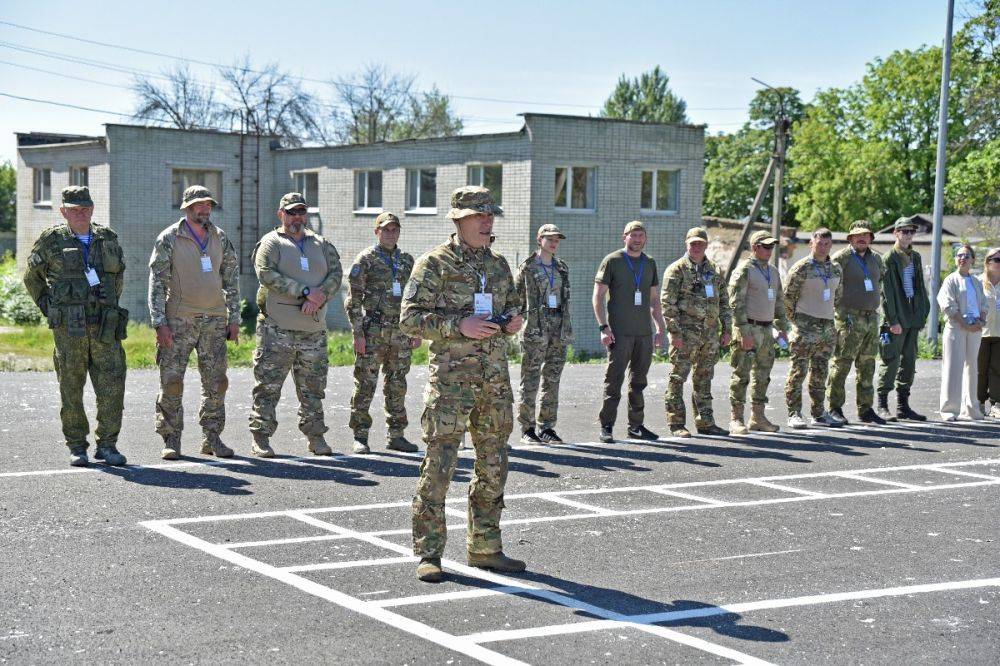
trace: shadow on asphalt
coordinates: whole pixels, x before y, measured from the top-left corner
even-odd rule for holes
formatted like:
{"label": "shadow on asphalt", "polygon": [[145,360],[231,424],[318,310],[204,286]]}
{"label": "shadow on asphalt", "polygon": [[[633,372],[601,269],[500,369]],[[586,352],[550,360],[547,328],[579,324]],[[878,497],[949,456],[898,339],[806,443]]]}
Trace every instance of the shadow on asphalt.
{"label": "shadow on asphalt", "polygon": [[208,490],[224,495],[242,496],[254,494],[246,487],[251,484],[247,480],[219,474],[199,472],[178,471],[159,468],[143,467],[111,467],[102,465],[94,468],[99,471],[139,485],[188,490]]}

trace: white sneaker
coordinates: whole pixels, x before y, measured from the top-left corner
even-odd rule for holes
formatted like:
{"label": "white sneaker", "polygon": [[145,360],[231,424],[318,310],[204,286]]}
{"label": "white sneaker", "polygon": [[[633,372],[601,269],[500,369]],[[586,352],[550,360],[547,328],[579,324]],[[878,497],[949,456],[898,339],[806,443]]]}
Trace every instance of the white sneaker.
{"label": "white sneaker", "polygon": [[799,413],[793,413],[789,415],[787,423],[787,427],[790,429],[797,430],[806,429],[807,425],[805,421]]}
{"label": "white sneaker", "polygon": [[946,422],[954,422],[958,421],[958,416],[955,414],[948,414],[942,413],[942,420]]}
{"label": "white sneaker", "polygon": [[996,403],[992,405],[992,406],[988,414],[989,418],[1000,419],[1000,403]]}
{"label": "white sneaker", "polygon": [[818,416],[811,418],[811,425],[822,427],[829,427],[833,428],[840,427],[845,424],[839,420],[827,411],[825,411]]}

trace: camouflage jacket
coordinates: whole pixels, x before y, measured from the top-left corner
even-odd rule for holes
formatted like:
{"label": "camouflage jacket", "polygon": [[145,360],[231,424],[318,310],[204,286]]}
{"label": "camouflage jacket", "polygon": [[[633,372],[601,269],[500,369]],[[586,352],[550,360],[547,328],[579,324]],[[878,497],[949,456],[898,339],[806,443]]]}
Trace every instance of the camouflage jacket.
{"label": "camouflage jacket", "polygon": [[[729,303],[727,286],[723,276],[712,261],[705,259],[699,267],[686,254],[666,268],[662,281],[661,303],[668,332],[672,335],[680,334],[685,329],[705,327],[717,331],[721,321],[722,331],[728,332],[732,322],[732,314]],[[712,296],[707,295],[707,285],[712,286]]]}
{"label": "camouflage jacket", "polygon": [[[275,292],[292,297],[300,297],[305,285],[279,271],[278,263],[279,234],[284,235],[280,227],[263,236],[252,251],[251,258],[260,284],[257,295],[257,301],[260,312],[259,321],[266,319],[265,307],[268,291]],[[327,272],[321,283],[313,289],[322,291],[328,302],[336,295],[340,288],[342,280],[342,269],[339,254],[334,245],[323,237],[308,229],[304,229],[305,236],[314,238],[321,246],[327,267]]]}
{"label": "camouflage jacket", "polygon": [[741,336],[751,335],[747,312],[747,292],[751,270],[770,270],[771,284],[774,290],[775,302],[773,325],[776,329],[787,333],[789,328],[784,303],[784,297],[781,279],[778,269],[761,262],[753,257],[748,257],[740,262],[730,278],[729,287],[729,300],[733,315],[733,324],[740,332]]}
{"label": "camouflage jacket", "polygon": [[[523,332],[525,338],[542,335],[542,316],[546,305],[549,288],[549,280],[544,270],[537,263],[538,252],[532,252],[519,266],[515,278],[515,282],[519,297],[524,305],[525,322]],[[568,266],[561,258],[554,257],[553,262],[560,277],[559,307],[561,311],[561,328],[560,339],[565,343],[573,342],[573,334],[570,313],[570,283]]]}
{"label": "camouflage jacket", "polygon": [[[148,301],[151,323],[154,328],[167,323],[166,307],[173,266],[172,259],[174,245],[178,240],[178,235],[184,227],[184,220],[182,219],[162,231],[155,241],[149,264],[150,271]],[[234,246],[222,229],[210,223],[209,230],[217,233],[223,248],[223,256],[219,271],[221,275],[229,324],[240,324],[239,259]],[[194,242],[189,239],[183,242]]]}
{"label": "camouflage jacket", "polygon": [[403,295],[393,296],[393,270],[386,262],[386,258],[396,265],[396,281],[404,288],[413,270],[414,262],[412,255],[401,251],[397,247],[391,256],[384,249],[380,252],[378,245],[363,249],[357,256],[348,276],[348,293],[345,303],[346,314],[354,334],[376,335],[383,329],[398,329]]}
{"label": "camouflage jacket", "polygon": [[103,225],[91,223],[92,240],[87,253],[87,261],[94,269],[100,280],[99,287],[91,288],[85,274],[84,246],[75,236],[67,224],[60,224],[44,230],[34,244],[27,261],[26,271],[23,280],[29,295],[47,318],[51,328],[66,326],[82,334],[84,321],[97,317],[102,309],[118,309],[118,302],[123,290],[124,257],[115,232]]}
{"label": "camouflage jacket", "polygon": [[[784,294],[784,301],[787,318],[794,319],[804,283],[814,273],[813,258],[810,253],[798,261],[789,270],[787,283]],[[835,291],[832,295],[835,309],[840,300],[843,286],[842,271],[839,264],[828,259],[820,265],[822,271],[828,272],[831,278],[837,278],[837,285]]]}
{"label": "camouflage jacket", "polygon": [[492,294],[494,315],[521,313],[522,307],[509,266],[503,257],[489,249],[474,250],[452,234],[450,240],[426,253],[417,260],[403,295],[400,328],[405,334],[430,340],[430,381],[434,383],[444,381],[482,381],[485,374],[483,364],[502,364],[506,369],[507,337],[503,332],[479,341],[467,338],[459,331],[459,321],[474,314],[474,295],[481,291],[481,276],[485,276],[486,292]]}

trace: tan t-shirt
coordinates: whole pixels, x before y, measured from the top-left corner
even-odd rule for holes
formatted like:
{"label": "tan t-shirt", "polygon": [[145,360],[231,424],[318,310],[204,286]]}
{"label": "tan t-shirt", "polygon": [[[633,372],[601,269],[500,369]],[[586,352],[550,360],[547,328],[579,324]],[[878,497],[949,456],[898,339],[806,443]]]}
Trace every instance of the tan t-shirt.
{"label": "tan t-shirt", "polygon": [[176,236],[171,255],[171,275],[168,295],[165,308],[168,318],[190,318],[196,315],[228,316],[222,281],[221,267],[223,256],[223,247],[214,224],[210,226],[206,238],[205,255],[211,263],[211,271],[203,271],[201,246],[182,221]]}
{"label": "tan t-shirt", "polygon": [[[774,320],[776,299],[769,299],[769,289],[773,289],[773,293],[777,294],[780,283],[779,271],[773,267],[770,267],[762,273],[756,264],[752,264],[747,274],[746,311],[746,318],[770,323]],[[770,284],[767,279],[769,269]]]}
{"label": "tan t-shirt", "polygon": [[[834,300],[840,278],[834,274],[826,281],[816,273],[813,267],[807,268],[808,276],[802,286],[801,292],[796,307],[796,311],[820,319],[834,319]],[[824,291],[829,288],[829,300],[824,300]]]}
{"label": "tan t-shirt", "polygon": [[[276,266],[279,273],[297,282],[310,288],[318,287],[326,277],[329,269],[321,242],[315,234],[308,233],[304,236],[301,250],[294,240],[276,229],[263,239],[260,250],[268,260]],[[302,313],[301,308],[303,299],[268,288],[264,304],[266,322],[288,330],[315,332],[326,330],[327,302],[311,317]],[[308,262],[308,271],[303,269],[302,259],[303,255]]]}

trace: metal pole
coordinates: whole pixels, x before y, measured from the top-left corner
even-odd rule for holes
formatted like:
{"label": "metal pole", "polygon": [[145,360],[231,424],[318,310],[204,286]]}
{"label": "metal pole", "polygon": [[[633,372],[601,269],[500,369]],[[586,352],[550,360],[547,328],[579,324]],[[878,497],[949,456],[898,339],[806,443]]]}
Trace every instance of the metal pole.
{"label": "metal pole", "polygon": [[[775,239],[780,240],[781,225],[783,205],[783,176],[784,172],[788,119],[782,114],[776,123],[777,137],[773,200],[772,235]],[[771,262],[775,267],[779,267],[780,250],[772,253]]]}
{"label": "metal pole", "polygon": [[772,155],[750,210],[749,214],[744,220],[744,225],[742,229],[740,237],[735,247],[726,271],[725,276],[727,283],[738,263],[741,255],[743,246],[749,238],[754,221],[768,189],[770,183],[777,159],[775,155]]}
{"label": "metal pole", "polygon": [[940,282],[943,206],[943,194],[945,179],[949,90],[954,4],[954,0],[947,0],[947,25],[944,43],[940,98],[936,171],[933,216],[932,265],[930,279],[930,291],[929,340],[936,351],[938,343],[938,315],[937,294]]}

